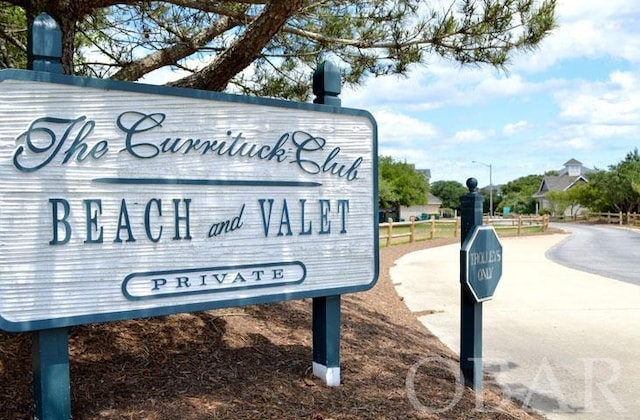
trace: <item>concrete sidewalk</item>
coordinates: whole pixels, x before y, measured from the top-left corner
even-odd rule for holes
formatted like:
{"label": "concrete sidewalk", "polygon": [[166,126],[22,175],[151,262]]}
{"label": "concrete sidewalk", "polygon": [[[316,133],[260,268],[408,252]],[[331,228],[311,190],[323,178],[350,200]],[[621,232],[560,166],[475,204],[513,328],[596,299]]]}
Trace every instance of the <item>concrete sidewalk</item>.
{"label": "concrete sidewalk", "polygon": [[[564,267],[545,258],[545,252],[568,236],[562,234],[501,239],[503,246],[503,274],[493,300],[483,303],[484,329],[484,368],[493,375],[506,392],[551,419],[637,419],[640,415],[640,296],[640,287],[630,284]],[[419,317],[421,322],[455,352],[459,352],[460,311],[459,244],[420,251],[403,256],[391,270],[391,278],[408,307],[413,312],[434,311]]]}

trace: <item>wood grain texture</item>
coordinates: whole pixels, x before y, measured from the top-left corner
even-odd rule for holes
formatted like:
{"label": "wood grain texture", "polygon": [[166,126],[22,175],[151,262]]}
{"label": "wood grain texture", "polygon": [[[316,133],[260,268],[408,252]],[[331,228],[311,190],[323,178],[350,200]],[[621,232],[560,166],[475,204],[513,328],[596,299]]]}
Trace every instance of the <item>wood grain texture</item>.
{"label": "wood grain texture", "polygon": [[[263,294],[277,295],[370,284],[376,276],[374,133],[372,122],[366,117],[269,106],[5,79],[0,85],[0,250],[0,316],[9,323],[121,312],[248,298]],[[215,290],[198,294],[178,294],[160,299],[130,300],[122,293],[123,280],[132,273],[169,272],[179,278],[179,271],[215,268],[300,261],[307,270],[303,283]],[[147,180],[245,181],[242,185],[158,184],[118,184],[117,179]],[[208,152],[184,149],[196,140],[211,147]],[[314,186],[261,185],[261,181],[307,183]],[[184,147],[175,153],[158,150],[164,144]],[[188,213],[190,238],[186,237],[186,201],[190,202]],[[61,243],[71,229],[67,242],[52,245],[55,229]],[[325,171],[335,162],[341,176]],[[174,199],[178,204],[178,236]],[[57,222],[52,213],[57,205]],[[235,149],[228,147],[237,138]],[[130,132],[128,149],[126,130]]]}

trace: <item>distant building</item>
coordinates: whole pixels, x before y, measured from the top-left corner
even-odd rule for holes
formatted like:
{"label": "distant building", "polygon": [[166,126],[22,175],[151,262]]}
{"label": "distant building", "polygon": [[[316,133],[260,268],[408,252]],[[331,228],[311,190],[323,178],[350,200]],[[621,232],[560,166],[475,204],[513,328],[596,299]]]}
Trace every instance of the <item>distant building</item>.
{"label": "distant building", "polygon": [[[400,209],[400,217],[407,221],[412,217],[418,219],[424,219],[429,217],[432,215],[440,216],[440,209],[443,201],[428,192],[427,199],[427,203],[423,205],[416,205],[407,207],[403,206]],[[417,172],[423,174],[428,185],[430,182],[431,173],[430,169],[416,169]]]}
{"label": "distant building", "polygon": [[[584,167],[581,162],[575,159],[571,159],[563,165],[563,169],[559,170],[557,175],[545,175],[538,190],[533,196],[537,201],[536,208],[536,215],[543,209],[553,210],[553,205],[546,197],[547,193],[551,191],[566,191],[577,185],[588,182],[588,174],[594,170]],[[585,209],[574,209],[572,215],[572,209],[567,209],[564,215],[567,216],[578,214]]]}
{"label": "distant building", "polygon": [[423,205],[418,205],[406,207],[401,207],[400,212],[401,218],[407,221],[412,217],[419,219],[428,219],[431,215],[440,216],[440,209],[442,205],[442,201],[438,198],[429,193],[428,195],[427,204]]}

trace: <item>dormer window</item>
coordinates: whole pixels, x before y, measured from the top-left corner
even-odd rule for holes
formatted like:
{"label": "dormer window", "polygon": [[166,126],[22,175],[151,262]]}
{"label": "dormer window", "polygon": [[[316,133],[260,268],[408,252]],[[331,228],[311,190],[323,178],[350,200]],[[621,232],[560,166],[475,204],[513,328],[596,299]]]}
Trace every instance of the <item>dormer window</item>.
{"label": "dormer window", "polygon": [[570,176],[579,176],[581,173],[581,166],[579,165],[572,165],[567,167],[569,177]]}
{"label": "dormer window", "polygon": [[575,159],[571,159],[564,164],[565,169],[560,174],[562,175],[563,173],[569,176],[578,176],[582,175],[582,163],[578,161]]}

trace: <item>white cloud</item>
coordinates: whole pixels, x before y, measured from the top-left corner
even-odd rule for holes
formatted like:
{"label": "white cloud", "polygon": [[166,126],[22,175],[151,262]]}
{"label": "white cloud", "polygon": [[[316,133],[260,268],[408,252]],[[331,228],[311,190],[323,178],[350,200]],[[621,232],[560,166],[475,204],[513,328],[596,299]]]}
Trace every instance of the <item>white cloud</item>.
{"label": "white cloud", "polygon": [[555,149],[576,151],[585,150],[591,149],[593,144],[590,139],[582,136],[576,137],[569,137],[565,135],[562,141],[558,141],[548,142],[546,145],[549,150]]}
{"label": "white cloud", "polygon": [[408,78],[382,77],[368,80],[365,86],[358,89],[346,89],[341,96],[345,106],[368,109],[385,106],[393,106],[396,112],[415,113],[450,107],[474,107],[495,100],[503,100],[510,98],[525,100],[534,94],[550,92],[562,88],[566,85],[566,81],[554,78],[537,82],[528,81],[518,74],[505,74],[489,67],[471,67],[461,68],[455,64],[438,61],[437,65],[414,69]]}
{"label": "white cloud", "polygon": [[490,137],[494,134],[493,130],[485,131],[477,129],[468,129],[466,130],[458,131],[450,138],[445,141],[446,144],[452,145],[456,145],[470,143],[477,143],[481,142]]}
{"label": "white cloud", "polygon": [[634,2],[627,0],[608,0],[604,2],[601,0],[583,0],[579,1],[571,0],[558,0],[557,13],[562,17],[566,19],[590,19],[595,16],[604,21],[612,17],[630,14],[636,12],[636,8]]}
{"label": "white cloud", "polygon": [[637,3],[626,0],[609,0],[605,2],[598,0],[559,0],[556,10],[558,26],[550,35],[542,41],[538,49],[532,54],[522,54],[516,57],[511,68],[516,71],[533,72],[539,72],[565,59],[579,58],[604,59],[622,59],[636,63],[640,63],[640,31],[637,20]]}
{"label": "white cloud", "polygon": [[[591,82],[581,81],[575,84],[574,89],[559,91],[555,96],[561,109],[560,118],[573,122],[578,122],[593,126],[602,125],[612,127],[632,126],[638,128],[640,124],[640,80],[634,73],[615,71],[610,74],[608,80]],[[612,132],[613,136],[620,133]]]}
{"label": "white cloud", "polygon": [[392,144],[396,147],[403,148],[427,143],[438,136],[438,131],[432,124],[412,117],[385,109],[381,109],[372,111],[378,125],[378,134],[380,145],[385,145]]}
{"label": "white cloud", "polygon": [[413,71],[408,78],[396,76],[386,76],[368,79],[363,86],[344,88],[341,95],[344,106],[359,108],[371,108],[383,103],[385,107],[394,104],[403,104],[403,106],[408,106],[412,104],[429,102],[430,100],[426,93],[430,88],[430,81],[425,79],[431,76],[427,74],[419,71]]}
{"label": "white cloud", "polygon": [[531,90],[532,86],[524,81],[520,75],[515,74],[510,76],[498,78],[498,77],[487,78],[481,81],[476,87],[474,93],[480,98],[485,98],[488,96],[516,96]]}
{"label": "white cloud", "polygon": [[523,120],[513,123],[507,124],[504,126],[502,131],[505,136],[511,136],[523,130],[528,126],[528,122]]}

